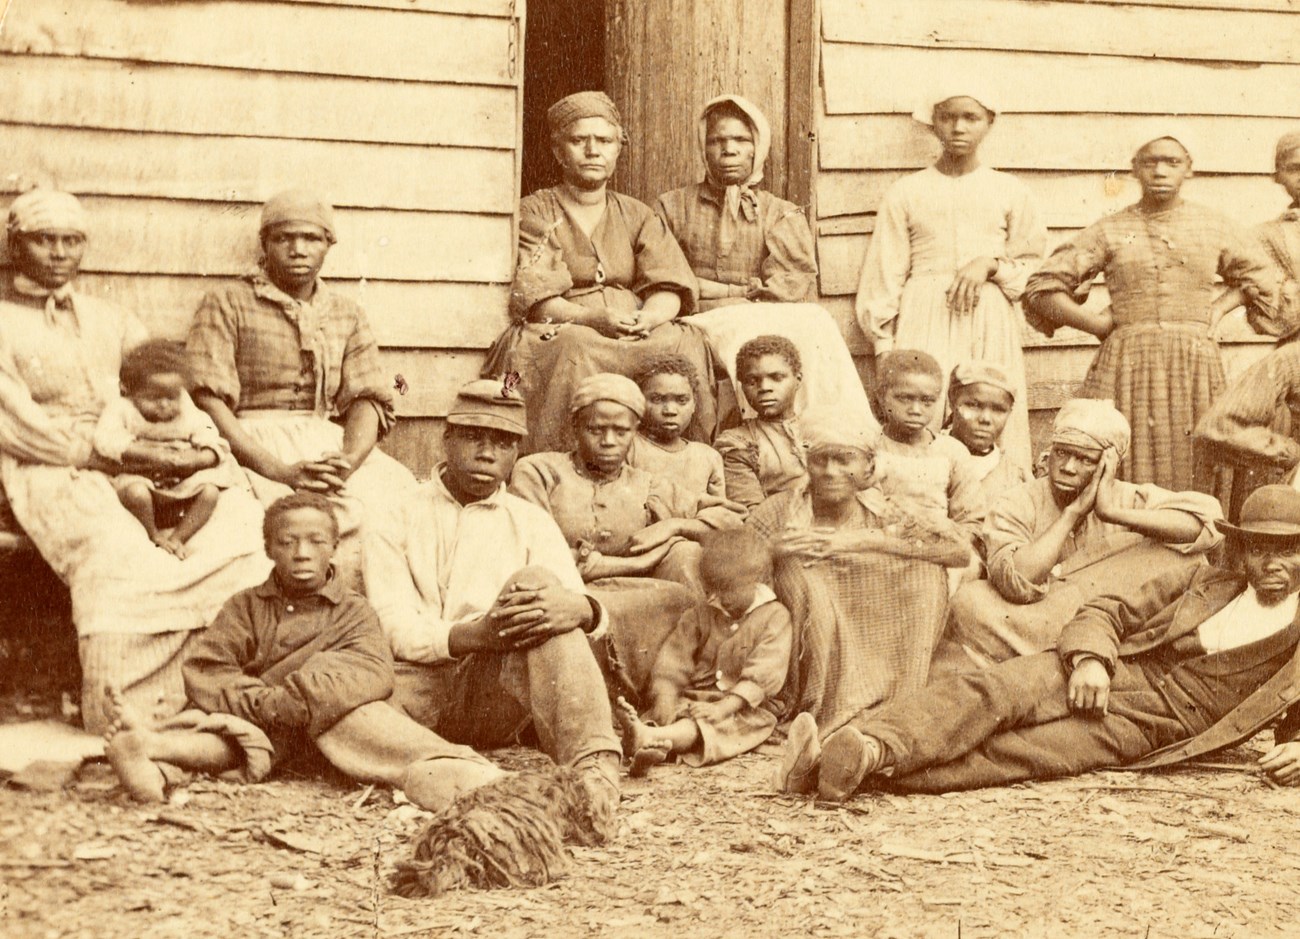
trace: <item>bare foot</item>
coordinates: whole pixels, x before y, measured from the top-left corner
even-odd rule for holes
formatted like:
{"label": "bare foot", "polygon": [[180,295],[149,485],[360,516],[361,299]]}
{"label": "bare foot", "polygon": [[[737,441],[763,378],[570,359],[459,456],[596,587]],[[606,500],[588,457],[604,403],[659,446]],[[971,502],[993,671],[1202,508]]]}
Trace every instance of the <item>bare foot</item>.
{"label": "bare foot", "polygon": [[151,538],[157,546],[177,557],[178,559],[183,560],[189,556],[189,550],[185,544],[175,538],[169,533],[159,532]]}
{"label": "bare foot", "polygon": [[165,780],[162,770],[148,757],[148,740],[152,735],[152,731],[136,730],[121,730],[110,739],[105,749],[107,758],[117,774],[121,783],[138,802],[163,802],[165,798]]}
{"label": "bare foot", "polygon": [[104,715],[108,723],[103,735],[106,741],[111,741],[115,735],[122,731],[149,729],[151,725],[137,709],[125,700],[119,688],[113,685],[106,685],[104,689],[105,702]]}
{"label": "bare foot", "polygon": [[105,700],[104,712],[108,722],[104,735],[107,744],[104,752],[123,785],[138,801],[151,802],[163,801],[165,780],[161,771],[147,756],[148,743],[154,732],[139,711],[125,700],[117,687],[109,685],[104,688]]}
{"label": "bare foot", "polygon": [[617,700],[614,715],[619,725],[624,752],[630,757],[631,763],[629,775],[635,778],[645,776],[651,767],[664,762],[671,751],[671,741],[654,735],[656,729],[642,722],[637,712],[621,695]]}

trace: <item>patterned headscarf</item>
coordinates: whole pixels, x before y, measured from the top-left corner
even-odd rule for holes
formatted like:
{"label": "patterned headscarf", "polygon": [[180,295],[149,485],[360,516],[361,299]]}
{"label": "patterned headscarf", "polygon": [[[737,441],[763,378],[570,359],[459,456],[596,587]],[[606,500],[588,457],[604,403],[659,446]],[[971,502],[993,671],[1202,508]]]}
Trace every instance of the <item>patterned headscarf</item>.
{"label": "patterned headscarf", "polygon": [[604,118],[621,129],[624,124],[616,105],[603,91],[582,91],[570,95],[554,103],[547,111],[547,122],[549,131],[554,134],[563,130],[575,121],[592,117]]}
{"label": "patterned headscarf", "polygon": [[969,361],[958,364],[952,371],[949,386],[949,399],[954,398],[957,391],[964,387],[975,384],[986,384],[1009,394],[1015,401],[1016,391],[1009,375],[1002,367],[990,362],[982,361]]}
{"label": "patterned headscarf", "polygon": [[845,447],[859,450],[874,455],[877,437],[874,429],[857,424],[846,416],[842,410],[834,408],[813,408],[801,415],[798,422],[799,436],[808,454],[825,447]]}
{"label": "patterned headscarf", "polygon": [[645,399],[639,387],[630,378],[614,373],[598,373],[583,380],[572,393],[569,409],[571,415],[576,414],[589,405],[599,401],[609,401],[625,406],[634,413],[639,420],[644,414],[646,406]]}
{"label": "patterned headscarf", "polygon": [[[765,116],[753,103],[738,95],[721,95],[710,100],[702,109],[698,123],[698,141],[706,172],[706,178],[709,183],[724,190],[724,209],[718,236],[718,249],[720,257],[726,255],[734,242],[742,214],[746,222],[755,223],[758,219],[757,197],[752,188],[762,181],[766,161],[770,153],[771,141],[770,126]],[[739,110],[754,135],[755,150],[753,168],[749,177],[741,183],[724,186],[710,176],[707,155],[707,138],[709,117],[714,110],[728,104]]]}
{"label": "patterned headscarf", "polygon": [[[10,205],[6,229],[9,240],[18,235],[44,231],[76,232],[84,236],[88,234],[88,217],[78,199],[70,193],[46,188],[34,188],[16,197]],[[12,283],[14,288],[21,295],[44,300],[45,319],[53,325],[60,310],[75,312],[75,294],[71,281],[56,288],[46,287],[20,272],[14,271]]]}
{"label": "patterned headscarf", "polygon": [[88,217],[78,199],[70,193],[52,189],[34,188],[16,197],[9,207],[7,231],[10,236],[41,231],[71,231],[88,235]]}
{"label": "patterned headscarf", "polygon": [[1054,422],[1051,442],[1097,450],[1114,447],[1121,459],[1127,454],[1131,439],[1131,430],[1128,420],[1114,406],[1111,400],[1077,398],[1066,402],[1059,411]]}
{"label": "patterned headscarf", "polygon": [[298,189],[282,191],[268,199],[262,209],[259,233],[275,225],[292,222],[313,224],[324,230],[331,244],[336,242],[333,208],[329,203],[309,191]]}

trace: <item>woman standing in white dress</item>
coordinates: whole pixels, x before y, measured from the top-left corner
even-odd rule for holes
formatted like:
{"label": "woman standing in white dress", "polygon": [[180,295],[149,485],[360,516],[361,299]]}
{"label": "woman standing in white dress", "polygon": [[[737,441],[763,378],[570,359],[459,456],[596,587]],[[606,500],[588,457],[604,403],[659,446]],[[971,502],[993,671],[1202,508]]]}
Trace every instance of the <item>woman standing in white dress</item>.
{"label": "woman standing in white dress", "polygon": [[1010,458],[1028,469],[1031,457],[1024,367],[1021,346],[1021,316],[1015,305],[1029,276],[1039,266],[1045,254],[1046,233],[1026,186],[1012,176],[980,165],[977,150],[997,117],[985,96],[957,95],[931,98],[932,103],[912,116],[930,126],[944,149],[935,165],[899,180],[887,192],[880,207],[860,279],[856,302],[858,323],[873,342],[876,357],[895,348],[921,349],[938,359],[946,376],[961,360],[984,360],[1004,367],[1016,385],[1015,404],[1002,443]]}

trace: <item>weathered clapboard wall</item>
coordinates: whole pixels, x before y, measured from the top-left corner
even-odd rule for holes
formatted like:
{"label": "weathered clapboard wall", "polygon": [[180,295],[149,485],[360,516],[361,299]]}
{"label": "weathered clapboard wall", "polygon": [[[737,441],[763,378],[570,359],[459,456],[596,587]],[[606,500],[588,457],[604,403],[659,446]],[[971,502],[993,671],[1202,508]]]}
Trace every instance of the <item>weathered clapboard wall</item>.
{"label": "weathered clapboard wall", "polygon": [[[893,180],[933,162],[940,149],[926,128],[908,117],[928,85],[970,78],[996,96],[1003,110],[981,152],[987,164],[1016,173],[1035,193],[1054,245],[1094,220],[1135,201],[1139,191],[1126,166],[1134,148],[1152,137],[1173,132],[1189,146],[1196,173],[1184,193],[1249,225],[1277,215],[1287,203],[1285,193],[1271,181],[1273,145],[1279,135],[1300,125],[1300,2],[1292,0],[821,0],[812,192],[823,298],[840,320],[855,352],[865,356],[870,347],[853,319],[853,295],[880,198]],[[1025,330],[1031,404],[1040,422],[1077,388],[1093,355],[1095,339],[1064,329],[1051,341]],[[1226,327],[1228,371],[1238,371],[1268,348],[1239,320]],[[1096,290],[1094,302],[1105,303],[1105,290]]]}
{"label": "weathered clapboard wall", "polygon": [[85,260],[83,287],[134,308],[158,334],[182,337],[199,298],[214,282],[249,269],[256,257],[256,223],[262,199],[288,186],[307,186],[335,202],[340,238],[326,262],[325,277],[364,303],[382,347],[386,368],[410,385],[397,407],[403,420],[384,446],[424,474],[441,446],[439,426],[456,386],[476,375],[486,348],[503,327],[513,256],[522,77],[522,0],[189,0],[180,4],[123,0],[11,0],[0,33],[0,205],[27,180],[54,183],[82,196],[95,224]]}
{"label": "weathered clapboard wall", "polygon": [[787,3],[769,0],[606,0],[606,89],[621,109],[630,143],[621,156],[614,187],[651,204],[661,193],[701,180],[704,167],[698,149],[696,118],[704,102],[720,94],[735,93],[747,97],[762,109],[772,125],[773,149],[765,170],[766,188],[779,195],[785,195],[787,170],[785,151],[787,104]]}

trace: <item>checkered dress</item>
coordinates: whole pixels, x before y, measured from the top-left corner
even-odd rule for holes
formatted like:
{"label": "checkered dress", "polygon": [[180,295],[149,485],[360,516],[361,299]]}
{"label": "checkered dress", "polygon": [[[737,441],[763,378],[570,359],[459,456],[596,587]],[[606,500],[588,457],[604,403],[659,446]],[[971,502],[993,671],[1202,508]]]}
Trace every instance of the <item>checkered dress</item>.
{"label": "checkered dress", "polygon": [[[1116,327],[1102,343],[1081,390],[1082,396],[1112,399],[1133,427],[1132,445],[1121,469],[1123,477],[1135,482],[1153,482],[1170,490],[1211,489],[1214,481],[1195,471],[1191,435],[1197,422],[1226,387],[1218,346],[1207,336],[1211,307],[1220,289],[1215,276],[1244,291],[1253,328],[1277,336],[1285,330],[1276,313],[1277,278],[1257,247],[1228,219],[1197,204],[1181,203],[1163,212],[1147,212],[1134,205],[1099,221],[1053,253],[1042,268],[1029,278],[1025,293],[1028,308],[1034,297],[1055,292],[1074,293],[1104,272]],[[1030,313],[1029,323],[1050,335],[1055,326]]]}

